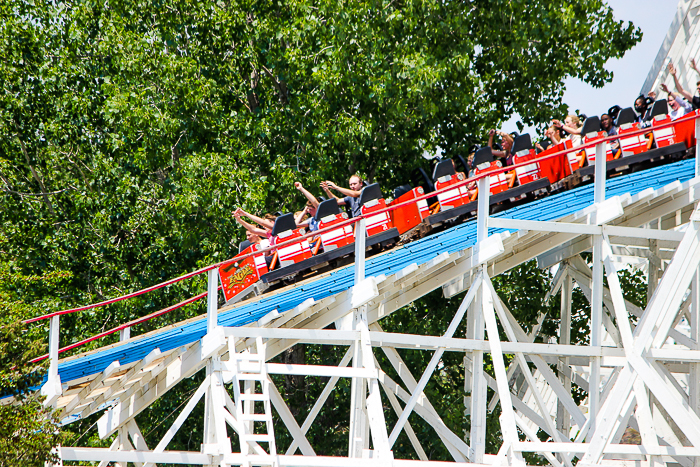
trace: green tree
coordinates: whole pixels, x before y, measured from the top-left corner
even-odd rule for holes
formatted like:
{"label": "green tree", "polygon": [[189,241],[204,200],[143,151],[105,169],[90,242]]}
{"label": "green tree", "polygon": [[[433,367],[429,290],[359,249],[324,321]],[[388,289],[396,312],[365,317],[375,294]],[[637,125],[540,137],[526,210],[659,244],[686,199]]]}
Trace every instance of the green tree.
{"label": "green tree", "polygon": [[[312,189],[325,178],[341,183],[354,171],[382,183],[385,190],[404,183],[422,162],[421,151],[441,146],[450,156],[485,138],[486,131],[517,111],[529,123],[541,123],[564,113],[562,80],[572,75],[599,87],[611,78],[604,62],[620,56],[642,38],[633,24],[614,21],[610,8],[601,0],[558,4],[543,0],[385,1],[236,1],[165,0],[156,5],[142,0],[78,1],[68,2],[7,2],[0,4],[0,159],[0,222],[7,273],[1,278],[61,276],[60,291],[47,291],[42,281],[27,283],[19,298],[26,303],[39,296],[43,304],[22,309],[21,318],[81,305],[143,288],[234,254],[242,235],[230,218],[236,205],[255,212],[294,211],[303,201],[291,183],[300,178]],[[62,318],[62,346],[171,304],[205,289],[203,279],[194,279],[125,303]],[[132,329],[133,335],[202,313],[204,305],[192,305]],[[114,337],[87,345],[84,350],[114,342]],[[290,387],[298,397],[308,389]]]}
{"label": "green tree", "polygon": [[[42,330],[30,328],[21,323],[22,316],[28,315],[33,307],[41,308],[51,294],[55,293],[54,286],[62,280],[62,274],[49,274],[45,276],[26,276],[10,275],[8,264],[0,259],[0,397],[5,399],[0,407],[0,466],[43,466],[45,462],[57,460],[52,450],[59,442],[57,416],[51,408],[44,407],[42,400],[34,390],[40,385],[45,373],[46,361],[42,364],[31,363],[32,359],[43,354],[47,350]],[[5,258],[4,251],[5,241],[0,237],[0,257]],[[40,299],[35,293],[45,296]]]}

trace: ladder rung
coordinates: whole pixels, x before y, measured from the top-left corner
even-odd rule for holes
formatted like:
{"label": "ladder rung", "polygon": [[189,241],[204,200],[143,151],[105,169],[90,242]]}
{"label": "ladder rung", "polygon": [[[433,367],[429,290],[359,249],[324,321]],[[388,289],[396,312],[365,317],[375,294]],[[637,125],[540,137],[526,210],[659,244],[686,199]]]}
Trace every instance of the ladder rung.
{"label": "ladder rung", "polygon": [[260,373],[238,373],[234,376],[239,380],[252,381],[265,381],[267,380],[267,376]]}
{"label": "ladder rung", "polygon": [[246,421],[251,421],[266,422],[271,421],[271,417],[267,414],[245,414],[245,413],[241,415],[241,420]]}
{"label": "ladder rung", "polygon": [[241,355],[237,354],[230,359],[232,361],[237,361],[241,362],[248,361],[257,361],[255,362],[263,361],[265,357],[265,355],[257,354],[251,354]]}
{"label": "ladder rung", "polygon": [[265,402],[268,398],[266,394],[261,394],[257,393],[253,394],[249,394],[241,393],[240,395],[240,399],[246,401],[261,401]]}

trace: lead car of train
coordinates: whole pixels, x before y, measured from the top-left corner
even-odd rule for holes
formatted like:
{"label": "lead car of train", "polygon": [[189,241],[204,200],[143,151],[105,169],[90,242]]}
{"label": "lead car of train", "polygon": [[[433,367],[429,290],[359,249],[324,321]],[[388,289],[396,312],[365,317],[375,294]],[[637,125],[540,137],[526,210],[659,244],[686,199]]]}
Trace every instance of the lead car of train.
{"label": "lead car of train", "polygon": [[[321,201],[315,216],[321,231],[315,238],[304,237],[304,231],[296,226],[292,213],[281,215],[275,221],[272,235],[281,246],[272,252],[261,251],[270,246],[267,239],[258,244],[242,243],[238,255],[220,266],[219,273],[227,303],[231,304],[262,293],[278,284],[285,284],[317,272],[333,269],[352,262],[355,248],[355,235],[353,227],[334,199]],[[423,168],[415,172],[411,183],[394,188],[392,201],[386,202],[378,183],[363,187],[360,196],[362,214],[366,219],[365,247],[374,253],[474,216],[477,209],[477,188],[463,183],[470,168],[460,155],[455,160],[447,159],[435,164],[431,178]],[[580,150],[574,149],[570,141],[566,140],[539,153],[534,150],[529,134],[516,137],[513,146],[513,165],[522,164],[511,171],[490,174],[490,207],[492,211],[506,209],[516,203],[522,203],[547,194],[562,191],[592,181],[596,151],[594,146]],[[606,168],[608,177],[640,170],[694,156],[696,111],[672,122],[668,114],[667,101],[658,99],[653,105],[645,134],[626,136],[643,128],[631,107],[621,110],[617,118],[619,148],[614,149],[606,142]],[[476,175],[499,172],[502,162],[495,160],[490,147],[478,149],[472,163]],[[584,123],[581,134],[584,144],[607,138],[597,117],[589,117]],[[558,152],[563,154],[545,160],[533,161]],[[439,190],[433,198],[423,196]],[[388,212],[384,208],[402,205]]]}

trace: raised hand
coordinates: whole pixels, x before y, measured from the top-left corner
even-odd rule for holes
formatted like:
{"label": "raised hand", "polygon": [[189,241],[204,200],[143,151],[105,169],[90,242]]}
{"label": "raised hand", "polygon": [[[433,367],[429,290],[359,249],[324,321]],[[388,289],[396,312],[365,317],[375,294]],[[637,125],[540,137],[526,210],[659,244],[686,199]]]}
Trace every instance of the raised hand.
{"label": "raised hand", "polygon": [[663,92],[670,93],[670,92],[667,85],[665,83],[661,83],[660,87]]}
{"label": "raised hand", "polygon": [[671,75],[675,76],[676,74],[676,69],[672,63],[673,62],[669,62],[668,66],[668,70]]}
{"label": "raised hand", "polygon": [[301,184],[302,183],[297,181],[295,182],[294,183],[295,188],[299,190],[303,189],[303,185]]}

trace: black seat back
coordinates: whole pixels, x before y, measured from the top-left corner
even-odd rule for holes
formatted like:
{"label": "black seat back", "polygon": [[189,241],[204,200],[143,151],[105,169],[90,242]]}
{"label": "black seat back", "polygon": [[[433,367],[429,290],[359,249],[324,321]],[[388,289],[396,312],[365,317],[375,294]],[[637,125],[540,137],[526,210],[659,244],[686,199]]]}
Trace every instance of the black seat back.
{"label": "black seat back", "polygon": [[538,153],[543,151],[547,150],[551,144],[551,142],[549,139],[545,139],[540,141],[540,147],[542,147],[542,151],[540,151],[538,148],[537,151]]}
{"label": "black seat back", "polygon": [[490,163],[494,161],[494,158],[491,147],[485,146],[487,147],[480,148],[475,154],[473,161],[473,166],[476,167],[482,164],[486,163]]}
{"label": "black seat back", "polygon": [[393,193],[393,199],[397,199],[412,190],[412,186],[409,184],[405,184],[394,188]]}
{"label": "black seat back", "polygon": [[330,198],[332,199],[325,200],[320,203],[317,209],[315,216],[316,221],[319,221],[325,217],[334,216],[341,213],[336,198]]}
{"label": "black seat back", "polygon": [[635,123],[637,117],[635,111],[631,107],[627,107],[629,108],[622,109],[619,113],[617,120],[617,127],[625,124]]}
{"label": "black seat back", "polygon": [[513,144],[513,149],[512,151],[514,155],[521,151],[525,150],[529,151],[533,148],[531,140],[530,134],[526,133],[521,135],[516,138]]}
{"label": "black seat back", "polygon": [[239,254],[252,245],[252,243],[248,240],[247,239],[240,243],[239,248]]}
{"label": "black seat back", "polygon": [[455,158],[455,163],[459,163],[461,170],[462,171],[468,176],[469,171],[470,169],[469,165],[462,155],[457,154]]}
{"label": "black seat back", "polygon": [[359,200],[360,205],[363,205],[368,202],[377,199],[383,198],[383,196],[380,188],[379,183],[374,183],[363,188],[360,195]]}
{"label": "black seat back", "polygon": [[664,115],[668,114],[668,105],[666,99],[659,99],[654,102],[651,109],[650,118],[651,119],[658,115]]}
{"label": "black seat back", "polygon": [[276,236],[283,232],[296,229],[296,225],[293,213],[287,213],[276,218],[272,231],[272,236]]}
{"label": "black seat back", "polygon": [[437,181],[441,177],[454,175],[455,173],[454,165],[452,159],[444,159],[437,164],[434,169],[433,174],[433,181]]}
{"label": "black seat back", "polygon": [[619,118],[619,115],[622,109],[619,105],[615,105],[611,107],[610,107],[608,111],[608,116],[612,119],[614,123],[616,119]]}
{"label": "black seat back", "polygon": [[601,131],[601,125],[599,117],[595,116],[587,118],[584,123],[582,129],[581,135],[584,137],[590,133],[596,133]]}
{"label": "black seat back", "polygon": [[436,191],[432,180],[424,168],[418,167],[412,172],[411,177],[411,181],[413,186],[423,186],[426,192]]}

